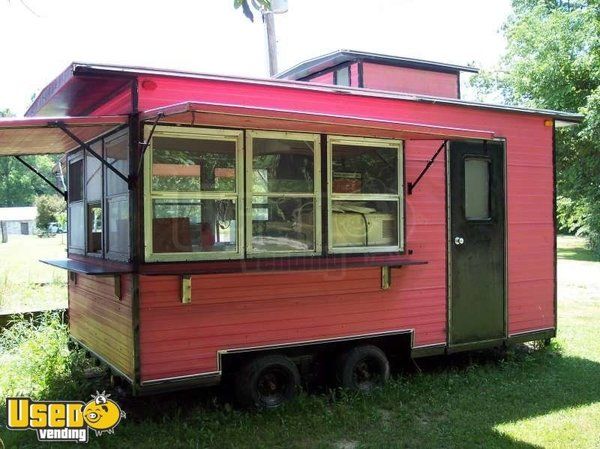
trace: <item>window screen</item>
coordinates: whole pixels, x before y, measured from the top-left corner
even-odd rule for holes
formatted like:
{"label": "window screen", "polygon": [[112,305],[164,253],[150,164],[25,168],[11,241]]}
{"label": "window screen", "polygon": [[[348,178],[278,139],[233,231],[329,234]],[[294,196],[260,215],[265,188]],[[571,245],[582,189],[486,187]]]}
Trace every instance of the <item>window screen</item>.
{"label": "window screen", "polygon": [[85,230],[84,226],[85,220],[84,201],[84,161],[80,153],[68,158],[68,170],[67,174],[68,180],[68,231],[69,251],[75,253],[83,253],[85,244]]}
{"label": "window screen", "polygon": [[481,158],[467,158],[465,161],[465,215],[467,220],[485,220],[490,218],[489,189],[489,177],[490,160]]}
{"label": "window screen", "polygon": [[[85,167],[86,175],[86,183],[85,196],[87,201],[98,201],[102,199],[102,162],[89,153],[86,153]],[[92,146],[96,153],[102,155],[102,149],[101,142]]]}
{"label": "window screen", "polygon": [[[105,158],[109,164],[125,176],[129,175],[129,135],[127,131],[121,133],[114,137],[105,141]],[[111,170],[106,170],[106,195],[110,196],[118,194],[128,193],[128,187],[127,183]]]}
{"label": "window screen", "polygon": [[83,200],[83,159],[79,159],[69,163],[68,180],[68,194],[69,202],[74,202]]}
{"label": "window screen", "polygon": [[[85,156],[85,195],[87,214],[86,220],[87,232],[87,253],[102,255],[103,243],[103,209],[102,205],[103,187],[103,168],[101,162],[91,154],[88,151]],[[103,151],[102,142],[91,145],[97,154],[103,155]]]}
{"label": "window screen", "polygon": [[69,250],[76,252],[83,252],[85,240],[84,227],[84,205],[82,200],[74,203],[69,204],[68,222],[69,242]]}
{"label": "window screen", "polygon": [[[129,255],[129,192],[127,183],[110,170],[105,169],[105,188],[106,242],[106,258],[116,260],[129,260]],[[105,140],[104,150],[106,161],[124,175],[129,173],[129,132],[125,130]]]}

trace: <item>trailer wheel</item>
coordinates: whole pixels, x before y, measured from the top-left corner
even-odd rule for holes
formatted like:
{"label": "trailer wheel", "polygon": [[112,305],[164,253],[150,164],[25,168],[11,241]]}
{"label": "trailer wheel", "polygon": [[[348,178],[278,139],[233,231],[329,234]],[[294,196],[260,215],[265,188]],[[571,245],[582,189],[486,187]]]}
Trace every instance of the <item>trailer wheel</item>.
{"label": "trailer wheel", "polygon": [[281,355],[266,355],[252,360],[241,369],[237,375],[235,380],[236,396],[241,405],[263,409],[271,409],[276,408],[293,398],[300,384],[300,375],[297,367],[290,359]]}
{"label": "trailer wheel", "polygon": [[337,380],[339,385],[343,388],[351,390],[367,392],[378,386],[382,385],[389,379],[390,371],[389,362],[384,352],[376,346],[368,345],[354,347],[343,354],[338,358],[337,365]]}

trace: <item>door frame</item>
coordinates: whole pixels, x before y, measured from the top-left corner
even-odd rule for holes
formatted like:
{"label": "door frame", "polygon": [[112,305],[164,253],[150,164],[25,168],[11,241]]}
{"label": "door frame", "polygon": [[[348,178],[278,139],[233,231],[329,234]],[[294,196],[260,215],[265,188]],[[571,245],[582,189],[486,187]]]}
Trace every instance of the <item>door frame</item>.
{"label": "door frame", "polygon": [[[507,139],[502,137],[498,137],[490,140],[496,142],[501,142],[503,147],[502,164],[504,191],[504,238],[503,242],[504,252],[504,279],[503,324],[503,337],[499,338],[479,341],[456,344],[452,344],[451,339],[451,335],[452,319],[451,315],[452,309],[452,260],[451,253],[452,247],[451,224],[450,222],[451,218],[450,162],[451,146],[452,140],[447,140],[445,148],[445,179],[446,227],[446,287],[447,291],[446,298],[446,347],[448,353],[487,347],[493,346],[504,341],[509,338],[508,331],[508,264],[509,260],[508,247],[508,211],[507,156]],[[482,142],[482,140],[476,139],[460,139],[461,141]]]}

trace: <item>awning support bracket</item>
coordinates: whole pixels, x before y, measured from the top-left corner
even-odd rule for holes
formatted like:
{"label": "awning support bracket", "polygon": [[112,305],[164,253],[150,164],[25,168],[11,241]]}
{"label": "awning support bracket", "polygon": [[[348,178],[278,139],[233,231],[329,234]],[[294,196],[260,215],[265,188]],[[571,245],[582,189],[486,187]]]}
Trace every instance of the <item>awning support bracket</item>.
{"label": "awning support bracket", "polygon": [[438,156],[447,144],[448,140],[444,140],[443,142],[426,165],[414,182],[409,182],[407,185],[408,195],[412,194],[414,189],[435,161]]}
{"label": "awning support bracket", "polygon": [[92,149],[90,145],[81,140],[78,136],[71,132],[65,124],[61,122],[54,122],[50,124],[57,127],[60,129],[74,141],[102,163],[106,168],[110,170],[129,185],[130,185],[130,181],[128,177],[124,175],[118,170],[110,164],[101,156]]}
{"label": "awning support bracket", "polygon": [[136,176],[139,176],[143,163],[144,159],[145,153],[151,141],[153,135],[160,119],[164,117],[164,113],[160,112],[156,117],[148,136],[146,142],[140,142],[141,149],[139,162],[138,167],[136,172]]}
{"label": "awning support bracket", "polygon": [[67,191],[63,191],[59,188],[45,176],[34,167],[23,159],[21,156],[15,155],[15,159],[19,161],[49,185],[50,187],[63,196],[64,199],[67,200],[68,195]]}

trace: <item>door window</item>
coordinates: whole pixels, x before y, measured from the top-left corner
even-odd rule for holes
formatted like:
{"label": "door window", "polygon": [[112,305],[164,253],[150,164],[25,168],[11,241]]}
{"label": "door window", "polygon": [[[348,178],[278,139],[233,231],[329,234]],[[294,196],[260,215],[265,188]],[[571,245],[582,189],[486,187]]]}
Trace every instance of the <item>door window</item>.
{"label": "door window", "polygon": [[464,204],[466,220],[486,220],[490,219],[490,191],[489,187],[490,183],[490,163],[489,159],[483,158],[465,158],[465,206]]}

